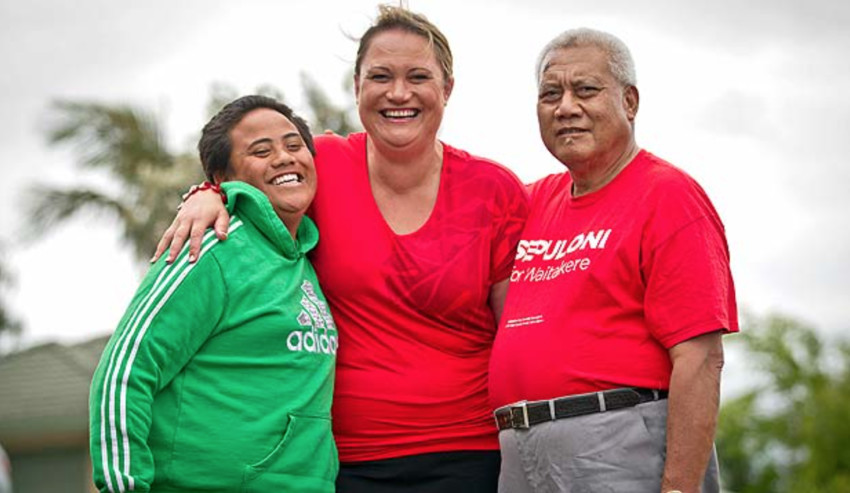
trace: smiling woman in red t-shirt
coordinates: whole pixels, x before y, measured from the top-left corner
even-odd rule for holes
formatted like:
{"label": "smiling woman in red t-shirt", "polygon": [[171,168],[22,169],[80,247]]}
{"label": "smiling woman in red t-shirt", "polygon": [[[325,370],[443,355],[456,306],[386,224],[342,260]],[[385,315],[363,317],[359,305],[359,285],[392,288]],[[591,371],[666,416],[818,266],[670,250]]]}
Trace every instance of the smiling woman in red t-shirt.
{"label": "smiling woman in red t-shirt", "polygon": [[[496,431],[488,404],[487,367],[512,261],[528,208],[525,190],[513,174],[502,166],[441,143],[436,137],[453,85],[452,56],[445,36],[425,18],[399,7],[382,6],[376,23],[362,36],[355,65],[355,87],[360,117],[366,132],[345,137],[327,136],[316,139],[316,163],[320,184],[311,214],[322,235],[312,259],[337,324],[340,338],[333,413],[334,431],[341,462],[337,491],[397,491],[412,488],[425,492],[495,492],[500,460]],[[200,234],[215,222],[218,232],[227,220],[217,195],[201,192],[188,201],[160,244],[159,255],[170,242],[173,257],[189,235],[194,249]]]}

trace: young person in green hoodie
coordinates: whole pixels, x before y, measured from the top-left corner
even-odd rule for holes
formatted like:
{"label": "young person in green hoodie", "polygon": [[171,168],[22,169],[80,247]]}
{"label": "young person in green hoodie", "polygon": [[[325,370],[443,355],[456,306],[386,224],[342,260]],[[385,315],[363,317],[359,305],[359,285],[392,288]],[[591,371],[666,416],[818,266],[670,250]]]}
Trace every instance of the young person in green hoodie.
{"label": "young person in green hoodie", "polygon": [[221,242],[210,232],[197,259],[189,263],[188,248],[169,266],[162,259],[150,269],[105,350],[94,375],[90,397],[91,454],[96,485],[103,492],[272,491],[332,492],[339,464],[329,421],[338,333],[306,253],[317,244],[318,232],[313,222],[304,215],[317,190],[313,143],[307,124],[282,103],[260,96],[247,96],[229,103],[205,126],[198,147],[207,178],[228,192],[230,219],[229,241]]}

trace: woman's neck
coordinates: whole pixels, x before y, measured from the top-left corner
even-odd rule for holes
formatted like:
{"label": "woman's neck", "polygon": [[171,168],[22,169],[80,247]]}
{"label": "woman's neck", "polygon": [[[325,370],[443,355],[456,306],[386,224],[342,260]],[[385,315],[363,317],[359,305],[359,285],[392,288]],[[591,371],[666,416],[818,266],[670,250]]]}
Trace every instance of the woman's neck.
{"label": "woman's neck", "polygon": [[367,138],[367,158],[370,180],[373,183],[396,191],[401,192],[425,186],[434,179],[438,180],[443,160],[443,146],[439,141],[435,140],[420,150],[408,149],[396,152],[379,149],[371,140]]}

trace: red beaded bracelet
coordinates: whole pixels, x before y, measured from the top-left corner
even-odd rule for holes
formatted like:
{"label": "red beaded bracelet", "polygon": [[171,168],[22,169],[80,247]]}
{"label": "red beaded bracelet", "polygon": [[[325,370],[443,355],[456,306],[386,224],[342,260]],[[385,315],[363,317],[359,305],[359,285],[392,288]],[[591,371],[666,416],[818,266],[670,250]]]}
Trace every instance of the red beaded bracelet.
{"label": "red beaded bracelet", "polygon": [[212,190],[219,194],[221,198],[223,203],[226,205],[228,201],[226,193],[224,192],[218,184],[215,184],[208,181],[205,181],[200,184],[194,185],[182,196],[182,201],[184,202],[190,197],[194,194],[200,191],[208,190]]}

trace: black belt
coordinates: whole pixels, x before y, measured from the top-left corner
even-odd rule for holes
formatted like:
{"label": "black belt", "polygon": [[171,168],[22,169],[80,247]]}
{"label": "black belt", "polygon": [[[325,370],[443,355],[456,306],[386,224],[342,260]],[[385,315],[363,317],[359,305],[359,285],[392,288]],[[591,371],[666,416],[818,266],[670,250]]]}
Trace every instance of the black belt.
{"label": "black belt", "polygon": [[548,400],[527,402],[523,401],[497,409],[494,413],[498,429],[502,430],[510,428],[519,429],[526,429],[539,423],[635,406],[639,404],[667,398],[669,391],[630,387],[614,389],[599,392],[575,395]]}

